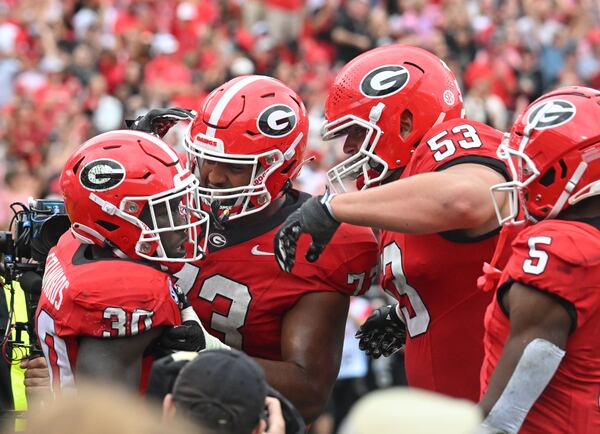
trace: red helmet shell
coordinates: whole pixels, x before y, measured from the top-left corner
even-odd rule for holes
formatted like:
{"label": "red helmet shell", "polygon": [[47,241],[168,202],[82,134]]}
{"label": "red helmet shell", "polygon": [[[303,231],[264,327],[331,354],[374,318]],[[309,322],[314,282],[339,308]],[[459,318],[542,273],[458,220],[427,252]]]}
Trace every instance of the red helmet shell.
{"label": "red helmet shell", "polygon": [[[408,163],[414,149],[427,131],[438,123],[463,116],[463,102],[461,93],[454,75],[443,61],[431,53],[423,49],[405,45],[390,45],[373,49],[358,56],[341,69],[328,93],[325,105],[326,122],[330,123],[350,114],[368,122],[372,108],[379,103],[386,104],[376,124],[383,131],[373,150],[375,154],[386,162],[390,170],[403,167]],[[400,122],[402,114],[407,110],[412,114],[413,130],[403,138],[400,133]]]}
{"label": "red helmet shell", "polygon": [[[245,197],[246,202],[230,214],[230,218],[239,217],[263,208],[279,195],[286,183],[297,175],[299,166],[302,162],[308,136],[308,119],[305,107],[298,95],[291,89],[278,80],[265,76],[254,75],[238,77],[229,81],[209,94],[197,116],[191,125],[185,139],[188,158],[192,161],[197,158],[200,164],[203,159],[210,158],[229,163],[246,162],[255,165],[249,189],[238,192],[231,191],[230,197],[236,196]],[[206,198],[211,194],[211,190],[205,187]]]}
{"label": "red helmet shell", "polygon": [[[536,100],[519,116],[512,129],[509,144],[511,150],[524,153],[533,163],[538,174],[523,189],[525,204],[528,212],[538,220],[555,216],[567,207],[590,195],[600,194],[600,92],[591,88],[571,86],[561,88],[548,93]],[[514,165],[521,168],[516,175],[519,181],[527,181],[534,171],[525,164]]]}
{"label": "red helmet shell", "polygon": [[[65,164],[60,179],[60,185],[64,198],[66,211],[72,224],[71,230],[79,239],[102,246],[108,245],[119,249],[128,257],[139,258],[136,248],[145,225],[138,220],[145,206],[149,203],[148,198],[197,183],[190,171],[181,166],[176,153],[166,144],[152,135],[136,131],[123,130],[103,133],[87,141],[74,152]],[[159,246],[159,242],[147,243],[145,254],[152,255]]]}

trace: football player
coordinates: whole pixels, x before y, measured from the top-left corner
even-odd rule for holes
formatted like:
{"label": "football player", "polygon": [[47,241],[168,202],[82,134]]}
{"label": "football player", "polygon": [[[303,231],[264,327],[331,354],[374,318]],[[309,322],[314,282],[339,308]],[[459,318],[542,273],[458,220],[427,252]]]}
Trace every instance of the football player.
{"label": "football player", "polygon": [[[425,50],[411,46],[391,45],[370,50],[351,61],[339,72],[327,96],[325,111],[324,140],[345,135],[344,151],[351,156],[329,171],[329,180],[335,191],[340,192],[353,176],[360,191],[342,194],[329,194],[307,201],[284,222],[275,239],[275,251],[280,266],[289,272],[295,264],[297,252],[311,262],[316,261],[342,222],[381,229],[380,243],[382,288],[398,300],[398,304],[379,309],[364,323],[358,333],[360,347],[373,357],[386,356],[401,348],[406,333],[405,366],[409,385],[475,401],[479,398],[479,372],[483,358],[483,315],[492,295],[478,290],[476,283],[483,262],[491,260],[498,239],[499,227],[489,195],[490,187],[508,178],[507,168],[495,153],[503,135],[491,127],[464,118],[462,97],[454,75],[440,59]],[[297,241],[302,233],[310,233],[313,242],[307,250]],[[504,206],[505,193],[498,192],[498,206]]]}
{"label": "football player", "polygon": [[[508,191],[513,205],[509,213],[498,213],[501,224],[530,223],[513,242],[511,256],[500,277],[493,303],[488,308],[485,319],[485,359],[481,373],[483,397],[480,404],[487,415],[483,426],[507,433],[600,433],[600,413],[598,409],[600,384],[600,201],[600,91],[583,87],[565,87],[547,93],[526,108],[512,128],[509,139],[500,146],[499,154],[508,164],[513,179],[494,187],[493,191]],[[520,202],[523,214],[518,216]]]}
{"label": "football player", "polygon": [[[60,184],[71,226],[48,255],[37,314],[37,331],[55,390],[73,386],[76,378],[80,374],[108,379],[133,387],[139,386],[143,352],[159,337],[165,327],[180,325],[184,321],[183,329],[198,329],[197,318],[189,306],[180,313],[180,303],[184,302],[167,271],[169,266],[203,258],[203,228],[209,216],[195,207],[198,203],[198,182],[191,172],[181,165],[177,155],[165,143],[149,134],[135,131],[114,131],[94,137],[77,149],[67,162],[61,175]],[[198,347],[205,347],[205,342],[196,341]],[[205,339],[201,332],[197,339]]]}
{"label": "football player", "polygon": [[178,274],[178,285],[185,290],[192,305],[209,332],[222,339],[225,344],[244,351],[255,358],[265,370],[268,382],[292,401],[307,421],[313,420],[323,409],[339,369],[342,345],[350,295],[360,293],[368,288],[377,259],[377,245],[371,230],[342,224],[319,264],[300,261],[293,274],[283,273],[275,262],[272,247],[274,233],[285,218],[309,199],[309,195],[293,189],[292,182],[301,167],[307,139],[308,122],[306,110],[298,95],[278,80],[262,76],[244,76],[229,81],[212,92],[191,124],[185,139],[189,162],[200,180],[200,197],[212,214],[207,258],[192,265],[188,264]]}

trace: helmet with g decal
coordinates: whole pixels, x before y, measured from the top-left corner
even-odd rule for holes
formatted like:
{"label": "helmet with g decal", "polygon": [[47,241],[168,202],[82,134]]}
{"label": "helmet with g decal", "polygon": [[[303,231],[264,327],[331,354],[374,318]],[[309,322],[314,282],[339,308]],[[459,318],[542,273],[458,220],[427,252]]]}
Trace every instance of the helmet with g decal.
{"label": "helmet with g decal", "polygon": [[[357,188],[366,188],[380,183],[390,171],[406,166],[414,150],[426,132],[434,126],[446,120],[463,117],[463,101],[455,76],[441,59],[424,49],[405,45],[389,45],[370,50],[353,59],[341,69],[328,93],[325,105],[325,123],[322,131],[323,139],[328,140],[348,133],[351,127],[362,131],[362,144],[356,153],[328,171],[328,178],[334,190],[344,190],[344,179],[357,177]],[[401,121],[403,114],[412,117],[412,129],[404,134],[401,130]]]}
{"label": "helmet with g decal", "polygon": [[307,139],[308,127],[307,112],[298,95],[280,81],[266,76],[252,75],[232,79],[209,94],[197,116],[190,125],[185,137],[185,145],[189,163],[199,169],[206,161],[252,167],[248,185],[225,188],[213,188],[209,186],[199,186],[200,196],[218,218],[224,220],[233,220],[262,210],[281,194],[284,189],[297,174],[302,161]]}
{"label": "helmet with g decal", "polygon": [[[594,195],[600,195],[600,100],[600,91],[584,87],[571,86],[557,89],[544,95],[529,105],[519,117],[498,150],[498,156],[506,161],[512,176],[513,180],[493,186],[491,191],[505,191],[509,193],[510,208],[508,214],[504,215],[496,204],[496,211],[501,224],[521,224],[528,220],[535,222],[543,219],[555,217],[566,208]],[[519,209],[524,210],[524,217],[519,217]]]}
{"label": "helmet with g decal", "polygon": [[[81,242],[111,247],[118,255],[164,262],[189,262],[203,258],[206,245],[208,213],[199,210],[198,181],[189,170],[182,166],[175,152],[166,144],[152,135],[136,131],[124,130],[103,133],[87,141],[74,152],[65,165],[59,180],[73,233]],[[171,255],[165,247],[160,237],[168,232],[181,233],[179,254]]]}

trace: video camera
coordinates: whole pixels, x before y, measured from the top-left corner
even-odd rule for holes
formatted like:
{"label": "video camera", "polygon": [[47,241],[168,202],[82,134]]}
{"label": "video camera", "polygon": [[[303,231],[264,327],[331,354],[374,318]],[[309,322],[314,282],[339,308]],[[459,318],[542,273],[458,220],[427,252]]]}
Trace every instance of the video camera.
{"label": "video camera", "polygon": [[[69,229],[70,225],[62,200],[46,200],[30,198],[28,205],[18,202],[12,203],[10,207],[14,214],[8,231],[0,231],[0,252],[2,259],[0,266],[0,273],[4,285],[8,286],[11,294],[6,327],[0,323],[0,334],[3,338],[1,343],[3,357],[8,360],[12,360],[12,354],[6,354],[5,347],[6,342],[11,343],[13,348],[22,348],[24,356],[28,352],[33,355],[35,345],[37,340],[35,332],[35,314],[41,291],[45,261],[50,249],[57,243],[61,235]],[[24,293],[27,307],[28,323],[13,322],[14,310],[14,289],[13,284],[15,280],[19,282]],[[21,335],[24,331],[28,333],[30,345],[25,345]],[[13,326],[15,330],[15,337],[11,339]]]}

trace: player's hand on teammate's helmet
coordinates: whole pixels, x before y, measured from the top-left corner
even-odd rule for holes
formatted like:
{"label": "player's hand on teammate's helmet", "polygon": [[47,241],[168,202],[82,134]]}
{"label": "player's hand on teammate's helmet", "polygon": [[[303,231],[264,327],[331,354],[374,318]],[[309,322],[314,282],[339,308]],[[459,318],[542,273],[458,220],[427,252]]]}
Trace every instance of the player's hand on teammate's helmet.
{"label": "player's hand on teammate's helmet", "polygon": [[396,305],[388,305],[377,308],[360,327],[355,336],[359,341],[359,349],[363,351],[369,356],[376,359],[383,355],[385,357],[389,356],[400,349],[404,345],[406,336],[406,328],[404,323],[401,318],[397,315]]}
{"label": "player's hand on teammate's helmet", "polygon": [[306,253],[306,259],[310,262],[315,262],[330,241],[340,224],[333,216],[328,206],[332,197],[327,191],[323,196],[313,197],[305,202],[295,211],[289,215],[276,234],[274,240],[274,250],[277,261],[281,269],[287,272],[291,272],[295,262],[297,242],[301,234],[306,233],[312,235],[312,241]]}
{"label": "player's hand on teammate's helmet", "polygon": [[170,108],[165,108],[153,109],[133,120],[126,120],[127,127],[133,130],[141,131],[152,134],[160,138],[161,138],[175,125],[180,121],[185,120],[193,120],[196,115],[196,111],[175,107]]}

